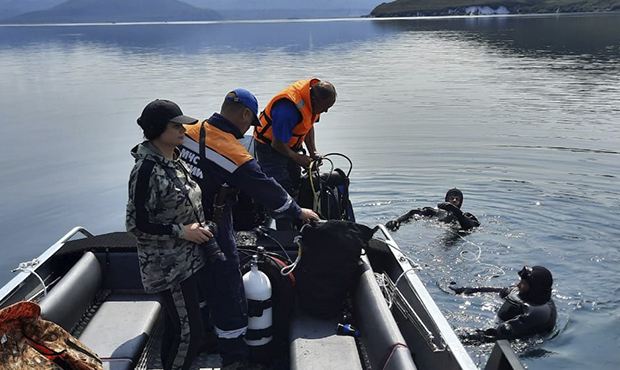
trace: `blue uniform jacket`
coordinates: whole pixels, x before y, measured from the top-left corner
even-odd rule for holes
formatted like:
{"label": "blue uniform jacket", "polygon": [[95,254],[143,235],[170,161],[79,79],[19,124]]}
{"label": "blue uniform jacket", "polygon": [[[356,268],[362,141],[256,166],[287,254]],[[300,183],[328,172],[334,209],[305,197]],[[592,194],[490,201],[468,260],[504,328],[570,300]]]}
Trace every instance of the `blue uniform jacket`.
{"label": "blue uniform jacket", "polygon": [[[200,124],[188,126],[185,139],[181,149],[181,157],[190,167],[192,175],[202,188],[203,206],[208,219],[212,219],[214,199],[223,186],[229,186],[240,190],[251,196],[268,209],[283,216],[298,219],[302,210],[288,193],[272,178],[264,174],[257,162],[239,141],[244,136],[234,125],[221,115],[216,113]],[[218,233],[216,240],[227,257],[238,260],[233,230],[232,213],[232,201],[226,205],[218,225]],[[206,160],[200,158],[199,149],[200,128],[204,124],[206,148],[205,152]]]}

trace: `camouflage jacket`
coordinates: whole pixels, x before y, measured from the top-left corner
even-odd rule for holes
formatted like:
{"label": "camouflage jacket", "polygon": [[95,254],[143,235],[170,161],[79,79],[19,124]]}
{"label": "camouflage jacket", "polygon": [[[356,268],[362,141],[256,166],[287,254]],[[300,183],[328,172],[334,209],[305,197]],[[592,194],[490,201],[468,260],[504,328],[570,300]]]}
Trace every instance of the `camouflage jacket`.
{"label": "camouflage jacket", "polygon": [[[186,279],[205,265],[205,258],[201,252],[200,246],[181,238],[183,225],[198,222],[204,222],[204,215],[201,202],[201,192],[199,186],[190,177],[187,169],[175,152],[175,160],[167,160],[156,147],[147,141],[134,147],[130,153],[137,160],[129,178],[129,197],[126,214],[126,229],[137,237],[137,249],[143,286],[148,293],[154,293],[166,290]],[[188,191],[192,204],[188,202],[187,198],[166,172],[166,168],[173,169],[180,181]]]}
{"label": "camouflage jacket", "polygon": [[81,370],[103,370],[102,361],[95,353],[57,324],[41,319],[39,306],[33,302],[21,301],[10,306],[0,309],[0,370],[60,370],[64,369]]}

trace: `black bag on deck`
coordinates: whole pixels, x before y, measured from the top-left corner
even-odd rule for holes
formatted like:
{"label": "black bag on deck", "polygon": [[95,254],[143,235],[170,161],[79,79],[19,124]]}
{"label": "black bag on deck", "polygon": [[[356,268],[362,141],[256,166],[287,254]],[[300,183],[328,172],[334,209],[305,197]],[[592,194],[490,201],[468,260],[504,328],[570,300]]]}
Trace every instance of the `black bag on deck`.
{"label": "black bag on deck", "polygon": [[301,241],[302,249],[301,259],[295,271],[298,300],[301,308],[310,315],[323,318],[330,318],[340,314],[348,292],[356,286],[360,272],[360,257],[362,248],[366,248],[374,232],[371,228],[353,222],[332,220],[314,225],[308,225],[303,228]]}

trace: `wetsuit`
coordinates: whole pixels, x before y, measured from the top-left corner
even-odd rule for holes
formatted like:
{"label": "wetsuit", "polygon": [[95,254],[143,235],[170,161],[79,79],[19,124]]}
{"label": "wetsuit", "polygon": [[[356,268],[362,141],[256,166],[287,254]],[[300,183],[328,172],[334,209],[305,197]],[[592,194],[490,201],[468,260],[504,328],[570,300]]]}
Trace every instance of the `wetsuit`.
{"label": "wetsuit", "polygon": [[[530,288],[520,293],[518,287],[499,289],[500,297],[505,300],[497,314],[501,322],[496,327],[485,330],[478,330],[474,333],[461,336],[462,339],[486,342],[501,339],[514,339],[526,337],[537,334],[543,334],[553,330],[556,322],[557,314],[555,305],[551,297],[552,285],[553,280],[550,272],[542,266],[535,266],[528,270],[526,267],[518,273],[528,284]],[[498,291],[497,288],[451,288],[458,294],[462,293],[469,294],[479,292],[487,292]]]}
{"label": "wetsuit", "polygon": [[557,314],[555,305],[552,299],[542,304],[532,304],[524,302],[519,296],[517,290],[513,289],[505,298],[505,302],[501,307],[497,314],[498,318],[503,321],[492,331],[488,331],[488,334],[492,334],[497,339],[513,339],[525,337],[537,334],[542,334],[551,331],[555,325]]}
{"label": "wetsuit", "polygon": [[480,224],[477,218],[472,214],[467,212],[463,212],[456,206],[448,202],[445,202],[438,204],[437,208],[427,207],[414,209],[394,220],[387,222],[386,227],[394,232],[399,229],[401,223],[409,221],[416,216],[432,218],[436,218],[438,221],[446,223],[458,223],[461,229],[468,230],[479,226]]}

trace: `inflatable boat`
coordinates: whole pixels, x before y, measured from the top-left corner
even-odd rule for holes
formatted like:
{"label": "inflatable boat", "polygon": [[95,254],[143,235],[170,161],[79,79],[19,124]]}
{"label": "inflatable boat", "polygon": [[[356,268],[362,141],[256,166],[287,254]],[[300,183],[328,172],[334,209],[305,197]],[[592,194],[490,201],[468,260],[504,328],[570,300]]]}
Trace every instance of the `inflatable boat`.
{"label": "inflatable boat", "polygon": [[[297,370],[316,369],[391,369],[396,370],[419,369],[478,369],[417,275],[416,269],[383,226],[379,225],[366,253],[360,259],[360,278],[349,299],[350,313],[357,330],[356,335],[342,335],[337,329],[340,319],[320,319],[307,315],[297,307],[284,325],[289,330],[285,346],[272,356],[282,359],[272,368]],[[40,304],[42,317],[60,325],[97,353],[104,363],[104,368],[114,370],[139,369],[160,369],[158,344],[161,339],[162,309],[157,296],[145,294],[142,289],[134,237],[124,232],[94,235],[82,227],[75,227],[35,259],[21,264],[14,270],[19,273],[0,290],[0,308],[25,300]],[[237,236],[240,250],[252,253],[260,246],[268,253],[294,259],[297,252],[293,234],[269,229],[258,231],[239,232]],[[484,369],[523,369],[507,342],[498,341]],[[219,355],[205,353],[196,360],[196,368],[219,368]]]}

